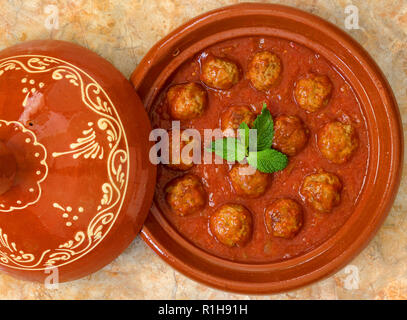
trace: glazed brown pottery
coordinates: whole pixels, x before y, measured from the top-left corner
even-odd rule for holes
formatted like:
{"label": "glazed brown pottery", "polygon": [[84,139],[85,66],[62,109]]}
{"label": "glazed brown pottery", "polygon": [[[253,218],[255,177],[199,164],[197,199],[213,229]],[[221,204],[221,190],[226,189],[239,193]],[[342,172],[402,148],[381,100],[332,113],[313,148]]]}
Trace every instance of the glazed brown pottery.
{"label": "glazed brown pottery", "polygon": [[276,37],[307,47],[326,59],[342,76],[353,90],[367,123],[367,144],[369,152],[365,180],[351,214],[338,231],[322,243],[303,254],[284,260],[267,263],[244,263],[221,258],[199,248],[178,233],[155,202],[142,231],[142,236],[151,248],[173,267],[196,280],[220,289],[245,293],[263,294],[289,290],[308,284],[338,271],[366,246],[385,218],[393,202],[400,180],[403,149],[403,141],[399,112],[390,87],[380,70],[368,54],[354,40],[331,24],[313,15],[286,6],[259,4],[241,4],[210,12],[193,20],[182,26],[157,43],[145,57],[133,74],[131,79],[146,107],[149,111],[161,92],[166,88],[179,67],[207,48],[218,43],[242,37]]}
{"label": "glazed brown pottery", "polygon": [[137,235],[150,208],[155,182],[155,167],[150,164],[147,145],[150,125],[142,104],[131,85],[110,63],[85,48],[66,42],[49,40],[28,42],[3,50],[0,55],[0,270],[23,279],[42,281],[51,274],[50,267],[58,271],[59,281],[73,280],[89,274],[103,267],[119,255]]}

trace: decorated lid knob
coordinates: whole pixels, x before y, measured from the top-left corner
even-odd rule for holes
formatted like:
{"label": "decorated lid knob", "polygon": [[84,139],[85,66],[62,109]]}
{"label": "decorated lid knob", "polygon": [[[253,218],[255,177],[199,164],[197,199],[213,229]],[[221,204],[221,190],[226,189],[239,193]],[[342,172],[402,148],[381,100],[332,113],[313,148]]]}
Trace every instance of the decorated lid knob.
{"label": "decorated lid knob", "polygon": [[116,258],[130,243],[140,230],[149,210],[155,185],[155,168],[148,159],[150,124],[144,108],[132,86],[110,63],[85,48],[67,42],[47,40],[23,43],[0,52],[0,270],[24,279],[43,281],[53,273],[59,282],[76,279],[92,273]]}

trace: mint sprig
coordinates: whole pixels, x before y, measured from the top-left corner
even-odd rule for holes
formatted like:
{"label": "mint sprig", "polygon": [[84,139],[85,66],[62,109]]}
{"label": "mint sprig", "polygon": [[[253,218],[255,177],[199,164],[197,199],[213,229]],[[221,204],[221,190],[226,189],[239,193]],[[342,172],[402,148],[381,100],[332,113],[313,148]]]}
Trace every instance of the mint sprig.
{"label": "mint sprig", "polygon": [[267,149],[257,152],[250,152],[247,158],[248,163],[253,167],[257,169],[262,172],[269,173],[280,171],[284,169],[288,165],[288,160],[286,155],[274,149]]}
{"label": "mint sprig", "polygon": [[274,123],[270,112],[267,108],[266,102],[265,104],[264,102],[262,111],[260,115],[255,119],[254,123],[253,128],[257,130],[257,151],[260,151],[271,148],[274,135]]}
{"label": "mint sprig", "polygon": [[213,141],[209,150],[217,155],[230,162],[236,161],[241,162],[246,158],[248,163],[253,167],[262,172],[271,173],[282,170],[288,165],[288,159],[286,155],[276,150],[271,148],[274,136],[274,122],[265,102],[261,114],[255,119],[253,127],[257,133],[257,141],[252,143],[252,131],[245,122],[240,123],[238,138],[229,137],[220,139]]}
{"label": "mint sprig", "polygon": [[238,134],[240,143],[244,144],[244,145],[246,149],[249,147],[249,141],[250,129],[248,125],[244,122],[242,122],[239,127]]}
{"label": "mint sprig", "polygon": [[230,137],[219,139],[212,142],[210,149],[210,151],[221,157],[229,162],[239,161],[243,161],[246,156],[246,149],[244,144],[243,144],[237,139]]}

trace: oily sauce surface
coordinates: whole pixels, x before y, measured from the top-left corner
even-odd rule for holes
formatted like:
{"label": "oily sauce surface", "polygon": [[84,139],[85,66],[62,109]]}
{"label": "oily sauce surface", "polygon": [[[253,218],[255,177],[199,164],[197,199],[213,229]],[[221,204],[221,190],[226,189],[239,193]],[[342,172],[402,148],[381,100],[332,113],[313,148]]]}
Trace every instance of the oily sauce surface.
{"label": "oily sauce surface", "polygon": [[[198,247],[218,257],[241,262],[256,263],[263,263],[283,260],[300,255],[314,248],[329,238],[342,226],[352,213],[364,183],[368,162],[369,146],[366,122],[357,99],[349,85],[327,60],[306,47],[283,39],[275,38],[245,37],[222,42],[206,49],[193,59],[183,64],[174,75],[168,86],[190,81],[199,82],[200,68],[200,60],[207,54],[228,58],[238,63],[242,70],[242,78],[240,82],[227,91],[216,90],[206,87],[208,94],[208,107],[202,117],[189,121],[181,122],[181,128],[194,128],[199,130],[220,128],[220,117],[226,108],[232,105],[249,105],[258,115],[265,101],[273,117],[283,114],[299,116],[310,130],[310,137],[307,145],[298,155],[289,158],[289,165],[282,171],[272,174],[272,182],[265,195],[255,199],[237,196],[227,176],[231,166],[225,162],[221,164],[197,164],[189,171],[202,179],[209,198],[205,209],[197,214],[181,217],[171,212],[165,200],[165,187],[168,182],[186,173],[169,169],[162,165],[159,166],[155,201],[157,206],[168,221],[182,236]],[[218,206],[230,202],[243,204],[253,214],[253,233],[251,241],[245,246],[229,248],[220,243],[211,235],[208,225],[208,219]],[[327,123],[334,120],[350,123],[356,128],[359,140],[359,146],[349,162],[340,165],[332,164],[321,156],[316,141],[316,133]],[[329,213],[318,213],[305,203],[299,192],[303,180],[306,175],[317,172],[318,168],[336,174],[341,178],[343,186],[340,204]],[[283,197],[294,199],[304,208],[304,224],[299,233],[292,239],[283,239],[274,237],[267,233],[264,221],[264,208],[275,200]],[[294,82],[301,76],[310,72],[326,74],[333,83],[333,91],[329,104],[316,113],[307,113],[296,105],[293,95]],[[266,93],[255,90],[244,76],[251,58],[256,52],[268,50],[278,55],[283,63],[281,81]],[[164,89],[151,108],[150,116],[154,127],[167,129],[171,128],[171,120],[168,114]]]}

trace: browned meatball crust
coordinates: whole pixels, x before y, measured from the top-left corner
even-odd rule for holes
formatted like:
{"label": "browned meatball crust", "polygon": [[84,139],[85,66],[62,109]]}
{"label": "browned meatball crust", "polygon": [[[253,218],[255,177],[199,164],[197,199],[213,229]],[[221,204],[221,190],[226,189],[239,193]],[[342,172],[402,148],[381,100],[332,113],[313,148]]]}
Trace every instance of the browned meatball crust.
{"label": "browned meatball crust", "polygon": [[315,112],[326,106],[328,104],[332,91],[332,84],[330,80],[327,76],[323,75],[311,74],[307,74],[306,76],[298,80],[295,85],[294,92],[294,96],[296,101],[299,106],[308,112]]}
{"label": "browned meatball crust", "polygon": [[[265,193],[269,185],[271,178],[269,174],[261,172],[252,168],[247,164],[241,164],[237,163],[239,164],[235,164],[229,172],[229,176],[233,187],[236,193],[241,196],[246,196],[254,198],[261,196]],[[250,174],[245,174],[254,171],[254,173]]]}
{"label": "browned meatball crust", "polygon": [[[189,156],[184,154],[183,153],[183,148],[191,143],[195,145],[200,143],[192,137],[189,137],[188,141],[184,141],[182,137],[183,137],[184,130],[180,130],[180,138],[178,141],[174,141],[173,138],[172,131],[168,131],[169,139],[169,143],[168,147],[169,155],[169,162],[167,165],[170,169],[185,171],[191,169],[194,165],[192,157],[192,148]],[[173,147],[179,150],[173,153]]]}
{"label": "browned meatball crust", "polygon": [[358,146],[358,139],[356,131],[352,125],[348,124],[344,124],[340,122],[336,121],[335,122],[331,122],[325,125],[319,133],[318,136],[318,146],[322,155],[327,159],[332,162],[338,164],[342,164],[349,160],[354,152]]}
{"label": "browned meatball crust", "polygon": [[252,219],[251,214],[244,206],[237,204],[225,204],[218,208],[214,214],[210,218],[209,225],[212,233],[218,241],[227,246],[232,247],[236,246],[240,247],[245,245],[250,240],[252,232]]}
{"label": "browned meatball crust", "polygon": [[308,140],[309,130],[305,126],[301,119],[296,116],[291,116],[283,115],[279,116],[275,119],[274,126],[275,133],[273,141],[273,148],[278,150],[289,156],[293,156],[299,153],[305,146]]}
{"label": "browned meatball crust", "polygon": [[251,128],[256,117],[255,113],[247,106],[230,106],[226,111],[222,113],[221,118],[221,127],[222,131],[229,129],[234,130],[238,129],[241,123],[244,122]]}
{"label": "browned meatball crust", "polygon": [[199,117],[204,113],[207,103],[207,94],[205,89],[199,84],[190,82],[183,84],[175,85],[170,88],[167,93],[167,99],[169,107],[169,112],[171,117],[176,120],[190,120]]}
{"label": "browned meatball crust", "polygon": [[342,188],[342,184],[339,178],[334,174],[321,171],[319,173],[313,174],[306,176],[303,182],[301,189],[301,193],[307,203],[313,207],[316,210],[320,212],[329,212],[336,206],[340,203],[341,196],[340,195]]}
{"label": "browned meatball crust", "polygon": [[247,76],[251,83],[257,90],[264,91],[268,90],[276,83],[280,76],[282,67],[280,58],[276,55],[268,51],[263,51],[255,54],[253,58],[250,62],[248,67]]}
{"label": "browned meatball crust", "polygon": [[183,216],[199,212],[199,211],[203,210],[206,204],[207,196],[202,184],[200,180],[196,175],[188,174],[181,177],[177,178],[173,180],[167,185],[165,189],[166,195],[166,200],[171,209],[174,213],[178,215]]}
{"label": "browned meatball crust", "polygon": [[204,61],[202,65],[201,76],[201,81],[205,83],[208,86],[212,88],[225,90],[230,89],[234,85],[240,80],[240,72],[239,68],[236,63],[229,60],[217,57],[211,56]]}
{"label": "browned meatball crust", "polygon": [[275,201],[269,206],[265,209],[265,222],[267,230],[270,233],[274,236],[289,239],[293,238],[297,234],[301,228],[303,224],[303,212],[301,207],[296,201],[289,199],[279,199]]}

